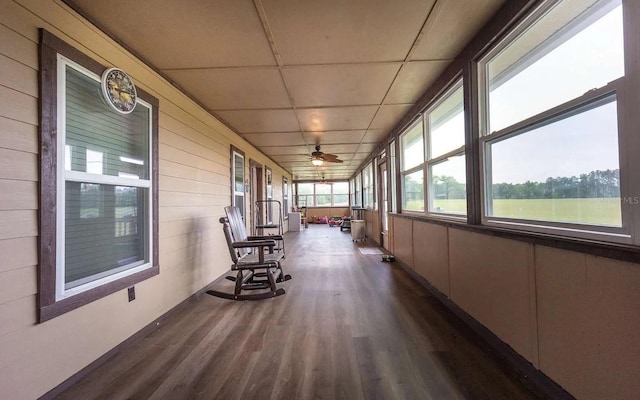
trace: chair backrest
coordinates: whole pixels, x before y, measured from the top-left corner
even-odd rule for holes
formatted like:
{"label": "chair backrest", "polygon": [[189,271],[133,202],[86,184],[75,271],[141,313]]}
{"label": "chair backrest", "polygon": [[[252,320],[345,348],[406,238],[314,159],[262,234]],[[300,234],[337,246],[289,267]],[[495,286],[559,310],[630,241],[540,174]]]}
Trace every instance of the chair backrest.
{"label": "chair backrest", "polygon": [[235,265],[238,262],[239,256],[238,252],[232,246],[234,239],[229,223],[228,218],[222,216],[219,220],[220,223],[223,224],[223,230],[230,254],[232,260]]}
{"label": "chair backrest", "polygon": [[[247,241],[248,239],[246,228],[239,209],[234,206],[228,206],[224,208],[227,218],[227,222],[229,226],[234,241]],[[239,249],[238,252],[240,256],[244,255],[249,253],[251,251],[248,249]]]}

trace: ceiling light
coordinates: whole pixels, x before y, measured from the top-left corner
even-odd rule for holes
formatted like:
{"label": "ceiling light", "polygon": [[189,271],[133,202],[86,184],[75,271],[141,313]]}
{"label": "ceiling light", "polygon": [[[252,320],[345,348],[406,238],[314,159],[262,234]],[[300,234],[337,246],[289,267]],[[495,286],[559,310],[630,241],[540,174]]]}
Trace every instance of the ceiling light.
{"label": "ceiling light", "polygon": [[320,158],[312,158],[312,160],[311,161],[314,166],[319,166],[323,165],[323,160]]}

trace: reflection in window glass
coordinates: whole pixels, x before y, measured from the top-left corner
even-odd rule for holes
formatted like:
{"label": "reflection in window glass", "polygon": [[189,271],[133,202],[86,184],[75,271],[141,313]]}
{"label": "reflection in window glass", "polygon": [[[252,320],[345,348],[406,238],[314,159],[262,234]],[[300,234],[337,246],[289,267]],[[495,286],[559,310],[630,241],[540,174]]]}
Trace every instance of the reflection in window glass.
{"label": "reflection in window glass", "polygon": [[467,210],[466,195],[466,167],[464,156],[452,157],[442,162],[430,166],[431,178],[430,194],[431,200],[429,207],[429,211],[435,213],[466,214]]}
{"label": "reflection in window glass", "polygon": [[574,112],[563,119],[553,121],[518,135],[487,143],[491,161],[488,207],[488,216],[611,226],[621,226],[620,188],[618,146],[617,111],[615,95]]}
{"label": "reflection in window glass", "polygon": [[[559,2],[540,22],[535,24],[487,63],[489,87],[489,132],[494,132],[577,97],[594,88],[598,88],[624,75],[624,63],[622,17],[622,6],[618,6],[601,15],[585,12],[584,17],[580,15],[588,5],[586,1],[581,7],[577,7],[575,2]],[[549,25],[558,27],[558,20],[565,22],[568,14],[576,20],[566,29],[551,29]],[[620,0],[604,3],[620,4]]]}
{"label": "reflection in window glass", "polygon": [[411,211],[424,211],[424,192],[423,171],[419,169],[418,171],[404,176],[403,179],[403,209]]}
{"label": "reflection in window glass", "polygon": [[146,107],[136,107],[132,113],[124,115],[113,112],[99,94],[100,83],[68,65],[66,71],[66,116],[65,125],[66,131],[65,156],[72,158],[69,163],[65,158],[65,168],[75,171],[131,178],[149,179],[149,133],[150,115]]}
{"label": "reflection in window glass", "polygon": [[141,217],[147,215],[149,189],[133,187],[83,183],[67,181],[65,187],[65,288],[69,289],[141,264],[149,260],[146,241],[148,240],[147,217]]}
{"label": "reflection in window glass", "polygon": [[465,144],[465,125],[463,109],[463,89],[461,84],[460,87],[456,90],[439,105],[428,113],[430,153],[430,160],[459,148]]}

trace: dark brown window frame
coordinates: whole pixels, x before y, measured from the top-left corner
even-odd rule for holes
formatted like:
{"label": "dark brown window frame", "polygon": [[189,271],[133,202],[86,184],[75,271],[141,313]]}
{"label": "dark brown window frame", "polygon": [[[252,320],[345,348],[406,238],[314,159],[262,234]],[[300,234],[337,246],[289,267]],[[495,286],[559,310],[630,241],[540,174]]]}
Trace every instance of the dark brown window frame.
{"label": "dark brown window frame", "polygon": [[39,46],[39,86],[40,158],[39,257],[37,309],[39,322],[46,321],[159,274],[158,229],[158,116],[159,100],[137,87],[138,97],[152,105],[152,189],[152,251],[153,265],[149,268],[67,298],[57,301],[55,297],[56,277],[56,233],[57,151],[57,54],[60,54],[99,75],[107,68],[45,30],[41,28]]}

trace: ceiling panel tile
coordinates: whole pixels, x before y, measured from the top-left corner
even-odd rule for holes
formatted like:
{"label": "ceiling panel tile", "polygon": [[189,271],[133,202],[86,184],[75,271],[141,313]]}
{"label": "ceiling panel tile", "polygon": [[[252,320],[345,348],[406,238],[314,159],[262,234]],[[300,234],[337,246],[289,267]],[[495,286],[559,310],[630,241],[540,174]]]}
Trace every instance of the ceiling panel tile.
{"label": "ceiling panel tile", "polygon": [[298,109],[296,112],[305,131],[327,131],[350,130],[356,130],[367,129],[378,107],[376,106],[361,106],[357,107],[316,108],[312,109]]}
{"label": "ceiling panel tile", "polygon": [[270,156],[283,155],[290,155],[305,156],[310,153],[308,151],[306,146],[262,146],[261,149],[264,153]]}
{"label": "ceiling panel tile", "polygon": [[284,163],[295,164],[299,162],[305,162],[309,161],[310,156],[306,154],[301,154],[297,155],[273,155],[272,158],[276,161],[280,163]]}
{"label": "ceiling panel tile", "polygon": [[369,129],[371,130],[367,130],[362,140],[362,142],[367,143],[375,143],[383,141],[386,137],[388,133],[388,131],[379,129]]}
{"label": "ceiling panel tile", "polygon": [[242,110],[220,111],[213,111],[213,113],[219,117],[233,128],[236,132],[241,133],[276,132],[290,132],[299,130],[299,125],[295,113],[292,109],[281,109],[279,110]]}
{"label": "ceiling panel tile", "polygon": [[222,69],[198,69],[168,70],[164,71],[170,79],[194,96],[209,109],[216,110],[270,108],[286,108],[291,106],[286,89],[277,68],[224,68]]}
{"label": "ceiling panel tile", "polygon": [[381,104],[381,103],[400,67],[400,63],[385,63],[381,64],[333,65],[290,67],[283,70],[287,85],[290,89],[296,107],[310,107]]}
{"label": "ceiling panel tile", "polygon": [[370,154],[370,152],[356,152],[355,154],[354,152],[353,159],[354,161],[359,160],[357,161],[365,160]]}
{"label": "ceiling panel tile", "polygon": [[371,125],[371,129],[382,129],[388,133],[401,118],[411,107],[413,105],[392,105],[382,106],[376,115]]}
{"label": "ceiling panel tile", "polygon": [[355,130],[353,131],[341,131],[319,132],[304,132],[303,134],[308,143],[313,144],[319,143],[322,144],[355,143],[360,143],[365,135],[366,130]]}
{"label": "ceiling panel tile", "polygon": [[376,143],[363,143],[361,144],[360,144],[357,150],[357,151],[362,152],[366,152],[370,153],[374,151],[377,147],[380,144]]}
{"label": "ceiling panel tile", "polygon": [[438,1],[425,26],[424,35],[411,56],[412,60],[438,60],[455,58],[470,40],[500,7],[506,0],[473,0],[473,7],[466,1]]}
{"label": "ceiling panel tile", "polygon": [[186,6],[183,0],[154,1],[152,5],[146,1],[114,0],[105,1],[85,0],[73,0],[74,4],[91,15],[95,20],[158,68],[188,68],[234,66],[277,65],[253,2],[228,0],[224,1],[198,0],[190,0]]}
{"label": "ceiling panel tile", "polygon": [[385,104],[400,104],[415,103],[420,97],[444,70],[450,61],[423,61],[421,62],[411,62],[404,65],[393,84],[387,96],[384,100]]}
{"label": "ceiling panel tile", "polygon": [[351,144],[335,144],[329,145],[321,144],[321,151],[325,153],[329,153],[339,155],[337,154],[352,153],[358,149],[359,143],[355,143]]}
{"label": "ceiling panel tile", "polygon": [[243,134],[242,137],[244,138],[255,146],[259,147],[266,146],[281,146],[302,145],[306,145],[305,139],[301,132],[276,132],[274,133],[261,133]]}
{"label": "ceiling panel tile", "polygon": [[333,0],[320,2],[313,0],[271,0],[262,2],[280,54],[285,65],[323,63],[336,63],[390,61],[403,61],[408,53],[433,5],[434,0],[372,1],[364,0]]}

